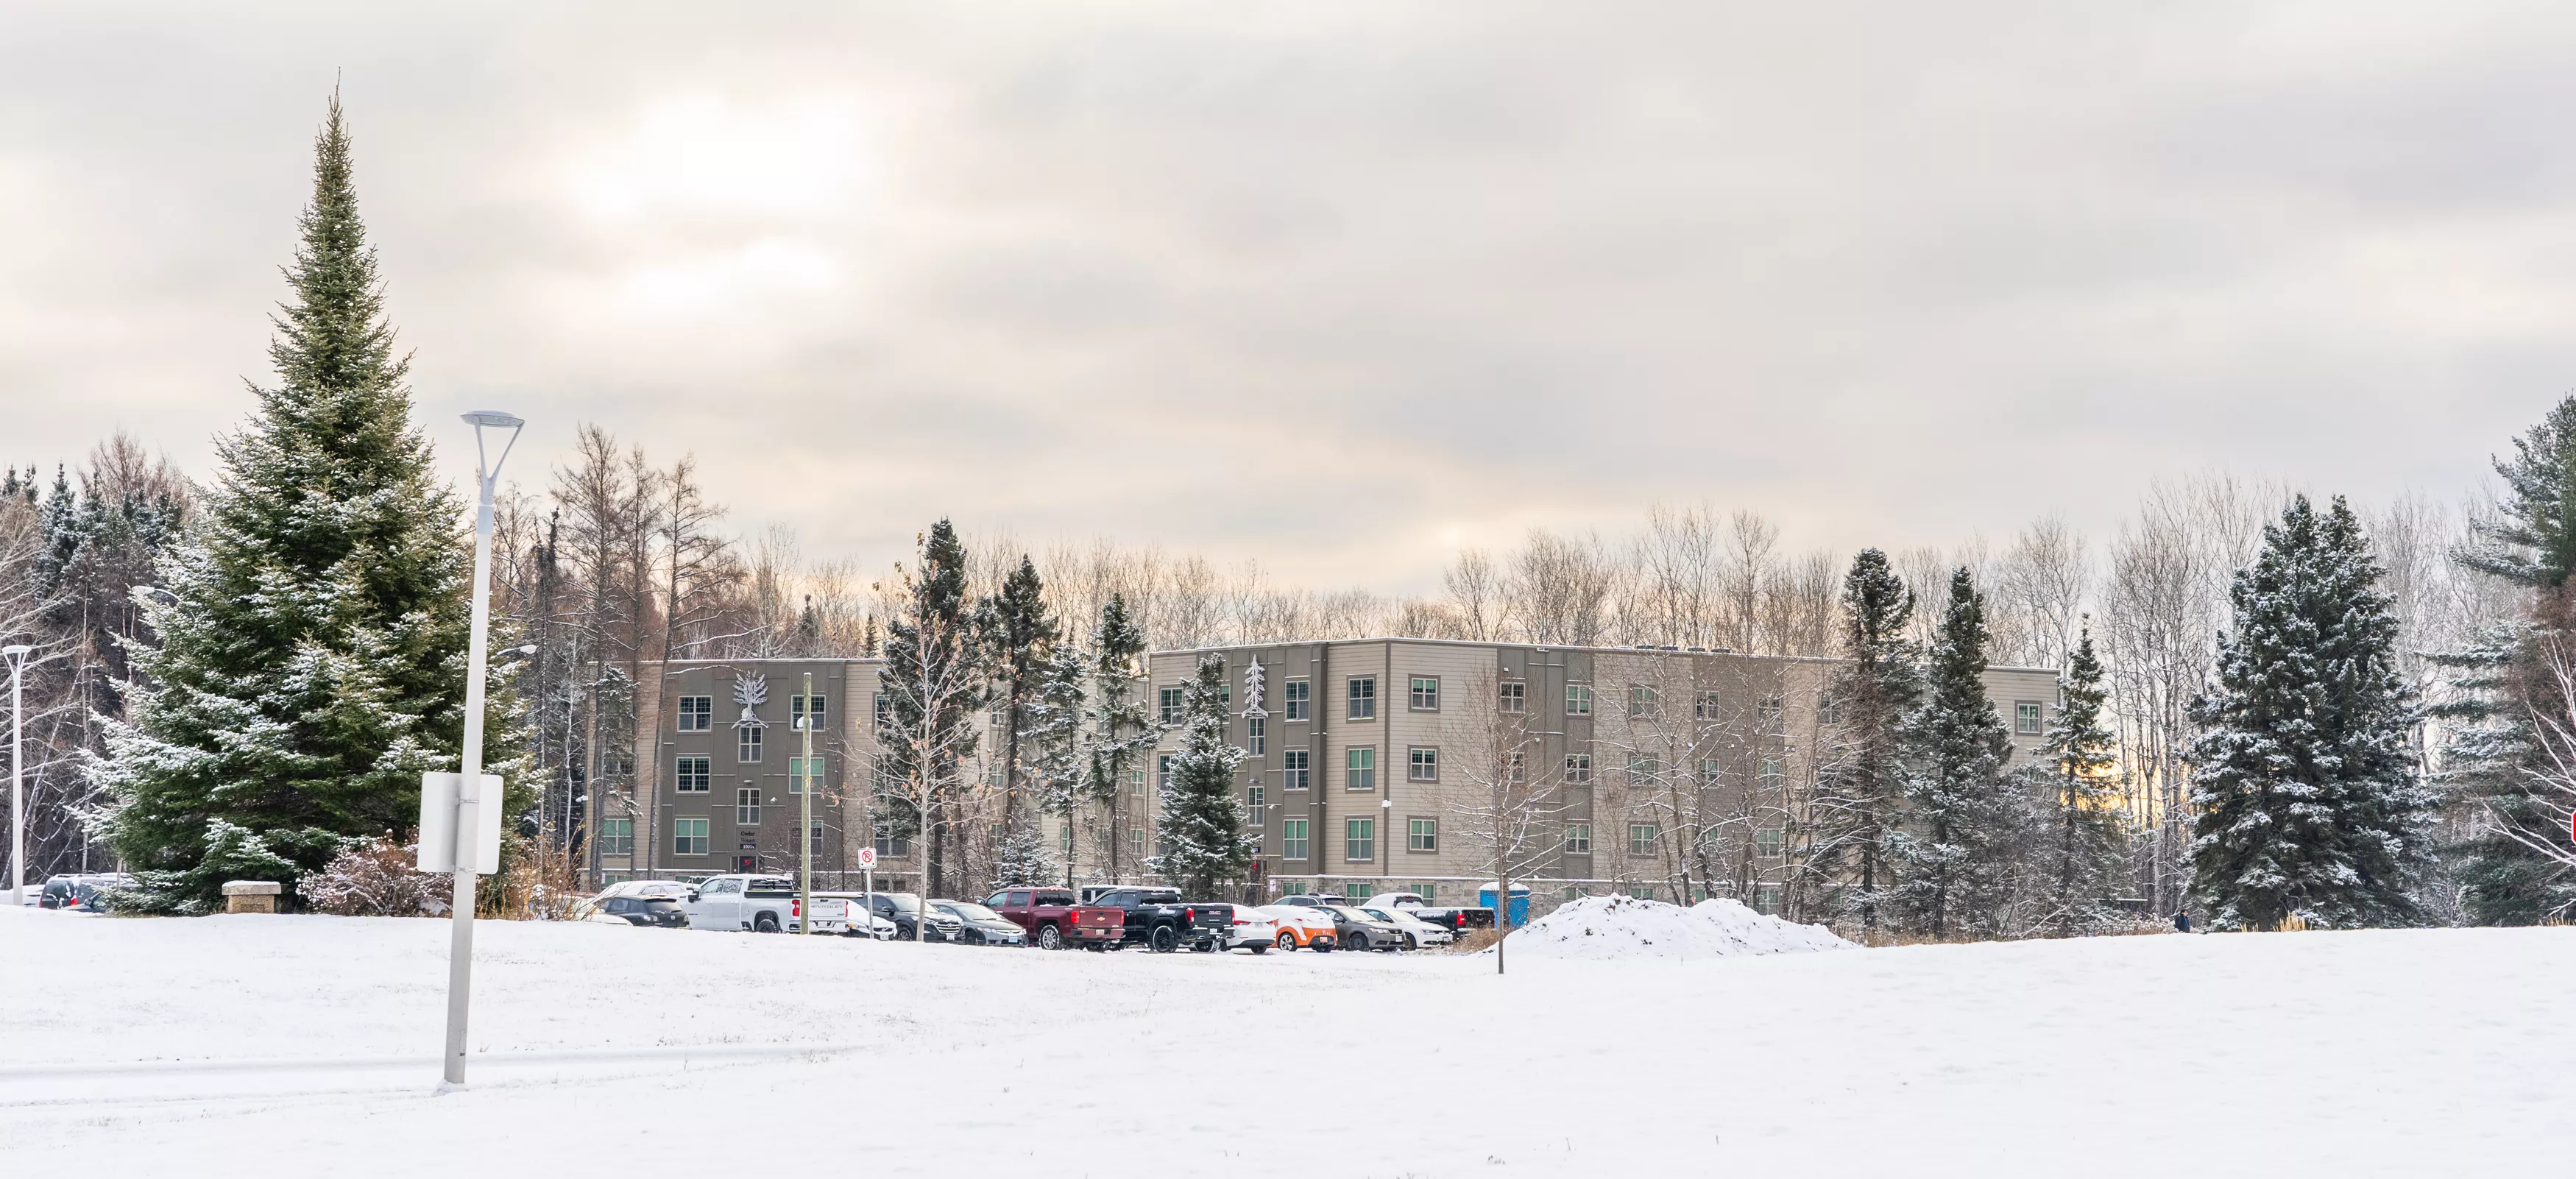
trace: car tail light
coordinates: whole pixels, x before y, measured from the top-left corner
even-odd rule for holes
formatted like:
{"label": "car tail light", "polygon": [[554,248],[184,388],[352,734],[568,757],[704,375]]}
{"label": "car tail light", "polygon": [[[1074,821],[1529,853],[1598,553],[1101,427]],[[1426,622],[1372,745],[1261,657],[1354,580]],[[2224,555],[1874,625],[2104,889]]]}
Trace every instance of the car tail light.
{"label": "car tail light", "polygon": [[1185,909],[1184,914],[1184,921],[1188,924],[1195,924],[1195,913],[1194,909]]}

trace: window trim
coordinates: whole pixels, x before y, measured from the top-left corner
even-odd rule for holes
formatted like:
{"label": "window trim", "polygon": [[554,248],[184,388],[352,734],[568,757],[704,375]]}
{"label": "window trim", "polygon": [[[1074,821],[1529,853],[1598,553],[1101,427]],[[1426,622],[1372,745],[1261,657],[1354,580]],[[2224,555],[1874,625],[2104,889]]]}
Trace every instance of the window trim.
{"label": "window trim", "polygon": [[1310,831],[1309,820],[1304,818],[1284,818],[1282,822],[1282,850],[1281,859],[1304,862],[1310,859]]}
{"label": "window trim", "polygon": [[1570,753],[1565,756],[1563,779],[1567,785],[1590,785],[1593,780],[1593,754],[1587,753]]}
{"label": "window trim", "polygon": [[1312,696],[1311,691],[1312,683],[1309,677],[1292,677],[1282,681],[1282,703],[1285,721],[1292,723],[1311,721]]}
{"label": "window trim", "polygon": [[[1408,712],[1437,713],[1441,711],[1441,676],[1408,675]],[[1425,696],[1424,687],[1427,683],[1429,704],[1421,703]]]}
{"label": "window trim", "polygon": [[[1375,745],[1346,746],[1344,788],[1346,792],[1375,792],[1377,788],[1375,751]],[[1356,784],[1353,779],[1356,773],[1365,776]]]}
{"label": "window trim", "polygon": [[1346,720],[1353,722],[1374,722],[1377,718],[1377,675],[1346,676]]}
{"label": "window trim", "polygon": [[[701,754],[680,754],[675,757],[674,768],[674,793],[711,793],[712,769],[712,756]],[[697,783],[693,788],[689,783],[693,780]]]}
{"label": "window trim", "polygon": [[1407,816],[1407,854],[1438,854],[1438,819],[1434,816]]}
{"label": "window trim", "polygon": [[[678,697],[678,733],[699,733],[712,731],[713,695],[684,694]],[[697,723],[691,724],[693,717]]]}
{"label": "window trim", "polygon": [[1592,685],[1585,683],[1568,683],[1565,692],[1565,714],[1569,717],[1581,716],[1588,717],[1594,715],[1594,698]]}
{"label": "window trim", "polygon": [[755,765],[763,763],[765,755],[765,726],[745,725],[737,728],[737,765]]}
{"label": "window trim", "polygon": [[1282,790],[1306,791],[1310,789],[1312,769],[1309,749],[1283,749]]}
{"label": "window trim", "polygon": [[1561,845],[1566,855],[1588,855],[1592,854],[1591,839],[1591,822],[1571,822],[1566,825]]}
{"label": "window trim", "polygon": [[1375,838],[1375,816],[1345,816],[1345,863],[1373,863],[1376,859]]}
{"label": "window trim", "polygon": [[1527,680],[1508,680],[1500,683],[1498,690],[1497,711],[1509,715],[1525,715],[1527,710]]}
{"label": "window trim", "polygon": [[[2045,717],[2044,702],[2036,700],[2015,700],[2015,706],[2014,734],[2018,736],[2032,736],[2043,735]],[[2029,727],[2023,727],[2022,712],[2025,708],[2029,711]]]}
{"label": "window trim", "polygon": [[[1406,781],[1413,783],[1438,783],[1439,753],[1437,746],[1410,746],[1408,750],[1407,775]],[[1423,771],[1427,764],[1428,772]]]}
{"label": "window trim", "polygon": [[[702,856],[712,854],[711,818],[701,817],[675,817],[674,821],[674,856]],[[689,842],[693,839],[700,845],[693,851],[688,849]]]}
{"label": "window trim", "polygon": [[[747,786],[736,789],[735,820],[737,826],[754,827],[761,825],[762,817],[761,792],[758,786]],[[750,800],[747,804],[743,801],[746,797]],[[744,817],[747,811],[749,818]]]}

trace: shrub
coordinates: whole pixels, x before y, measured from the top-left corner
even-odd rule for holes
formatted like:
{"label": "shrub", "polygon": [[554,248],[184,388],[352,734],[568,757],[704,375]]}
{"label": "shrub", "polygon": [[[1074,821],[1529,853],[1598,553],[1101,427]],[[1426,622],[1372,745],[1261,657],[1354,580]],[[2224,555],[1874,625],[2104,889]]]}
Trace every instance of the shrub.
{"label": "shrub", "polygon": [[388,836],[351,842],[318,873],[308,874],[295,885],[306,907],[317,912],[348,916],[417,916],[446,914],[450,877],[415,871],[416,848],[400,845]]}

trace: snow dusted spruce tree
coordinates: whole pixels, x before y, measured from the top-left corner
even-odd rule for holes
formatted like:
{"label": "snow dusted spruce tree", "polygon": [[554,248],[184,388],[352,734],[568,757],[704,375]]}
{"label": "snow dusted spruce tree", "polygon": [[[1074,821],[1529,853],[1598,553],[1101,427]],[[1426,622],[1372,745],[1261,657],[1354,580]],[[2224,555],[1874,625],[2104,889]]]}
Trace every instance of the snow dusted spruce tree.
{"label": "snow dusted spruce tree", "polygon": [[1026,555],[983,610],[984,631],[995,680],[993,690],[1003,723],[1000,753],[1003,770],[1000,828],[995,840],[992,886],[998,888],[1050,880],[1054,870],[1029,799],[1024,797],[1026,756],[1035,744],[1026,740],[1045,671],[1047,653],[1058,637],[1059,626],[1043,601],[1043,584],[1032,561]]}
{"label": "snow dusted spruce tree", "polygon": [[1237,796],[1234,776],[1247,754],[1227,741],[1228,719],[1225,708],[1225,664],[1221,655],[1203,655],[1184,693],[1181,742],[1171,760],[1168,781],[1161,797],[1158,827],[1161,851],[1150,867],[1189,898],[1212,898],[1222,883],[1240,879],[1251,866],[1256,848],[1246,832],[1243,804]]}
{"label": "snow dusted spruce tree", "polygon": [[[1033,749],[1032,779],[1037,811],[1059,817],[1069,834],[1087,802],[1097,801],[1091,789],[1099,774],[1085,738],[1085,704],[1090,666],[1082,652],[1070,642],[1058,641],[1047,646],[1039,667],[1034,695],[1028,706],[1028,737]],[[1070,838],[1055,846],[1065,856],[1062,868],[1067,888],[1073,885],[1074,848]],[[1053,878],[1054,868],[1009,883],[1034,883]],[[1038,853],[1043,858],[1047,845],[1042,837]]]}
{"label": "snow dusted spruce tree", "polygon": [[921,897],[948,896],[948,872],[962,850],[959,797],[965,787],[964,764],[977,743],[977,712],[987,701],[983,649],[974,639],[966,602],[965,552],[948,520],[935,523],[923,539],[918,567],[904,576],[902,609],[892,620],[880,672],[880,688],[889,715],[879,734],[884,751],[878,762],[887,793],[882,819],[897,835],[918,835],[926,850]]}
{"label": "snow dusted spruce tree", "polygon": [[2262,551],[2231,585],[2234,633],[2222,636],[2215,688],[2193,705],[2193,718],[2204,730],[2187,751],[2194,769],[2191,903],[2217,928],[2278,929],[2294,920],[2313,927],[2348,928],[2416,923],[2423,913],[2407,888],[2428,857],[2434,795],[2417,781],[2407,735],[2418,713],[2394,662],[2397,621],[2358,521],[2340,496],[2323,515],[2302,494],[2265,530]]}
{"label": "snow dusted spruce tree", "polygon": [[1855,558],[1842,591],[1844,664],[1836,670],[1832,692],[1837,720],[1832,756],[1822,759],[1816,793],[1805,819],[1814,831],[1810,864],[1843,889],[1841,912],[1873,930],[1896,880],[1888,855],[1903,805],[1900,731],[1923,692],[1914,650],[1906,637],[1915,601],[1882,550],[1865,549]]}
{"label": "snow dusted spruce tree", "polygon": [[2463,566],[2530,589],[2527,618],[2485,630],[2467,648],[2430,657],[2445,670],[2450,697],[2428,710],[2442,721],[2444,744],[2440,784],[2452,805],[2473,813],[2470,836],[2444,852],[2457,860],[2463,909],[2478,924],[2529,925],[2576,910],[2576,871],[2539,849],[2560,845],[2566,833],[2538,784],[2553,770],[2532,725],[2532,708],[2551,705],[2550,676],[2536,672],[2552,649],[2558,620],[2569,612],[2565,588],[2576,569],[2576,394],[2563,399],[2516,442],[2514,456],[2493,461],[2506,486],[2494,519],[2476,524],[2475,540],[2456,557]]}
{"label": "snow dusted spruce tree", "polygon": [[1127,840],[1122,836],[1139,816],[1129,816],[1125,804],[1131,772],[1142,773],[1139,764],[1157,738],[1141,698],[1135,697],[1133,683],[1141,671],[1139,662],[1147,647],[1145,635],[1130,619],[1124,595],[1113,593],[1103,608],[1101,620],[1092,637],[1092,673],[1091,696],[1095,726],[1089,739],[1091,758],[1087,793],[1105,804],[1105,858],[1110,880],[1120,880],[1134,866],[1126,862]]}
{"label": "snow dusted spruce tree", "polygon": [[2003,932],[2016,887],[2016,860],[2029,825],[2024,796],[2003,772],[2011,751],[2010,737],[1988,694],[1982,677],[1988,665],[1983,600],[1964,566],[1952,575],[1946,608],[1926,661],[1926,700],[1904,726],[1906,824],[1888,835],[1888,849],[1901,881],[1890,894],[1894,907],[1918,930],[1939,939],[1957,931],[1991,935]]}
{"label": "snow dusted spruce tree", "polygon": [[[127,721],[106,718],[107,748],[92,774],[113,800],[106,831],[143,883],[116,903],[143,911],[194,913],[217,906],[225,879],[251,876],[288,882],[331,861],[349,840],[413,826],[422,771],[454,768],[461,741],[468,568],[459,501],[434,479],[430,447],[411,424],[406,366],[383,315],[382,287],[356,204],[348,133],[335,95],[316,145],[313,191],[270,351],[280,383],[255,390],[259,411],[246,428],[218,444],[222,470],[188,536],[161,562],[161,579],[178,604],[149,610],[162,645],[136,653]],[[507,746],[486,753],[495,768],[508,766]],[[486,730],[505,741],[513,726],[496,722]]]}
{"label": "snow dusted spruce tree", "polygon": [[2026,770],[2043,805],[2035,886],[2040,909],[2031,925],[2058,937],[2074,936],[2114,925],[2125,916],[2107,900],[2124,880],[2126,842],[2116,778],[2116,738],[2103,721],[2108,692],[2088,627],[2083,631],[2060,683],[2062,703],[2045,738],[2044,756]]}

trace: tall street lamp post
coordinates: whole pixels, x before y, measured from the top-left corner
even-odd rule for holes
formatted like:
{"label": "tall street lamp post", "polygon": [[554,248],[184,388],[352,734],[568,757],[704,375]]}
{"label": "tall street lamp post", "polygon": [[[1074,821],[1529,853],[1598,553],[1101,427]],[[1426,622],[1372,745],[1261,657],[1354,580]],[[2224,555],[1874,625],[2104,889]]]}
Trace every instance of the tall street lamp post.
{"label": "tall street lamp post", "polygon": [[23,905],[25,849],[21,743],[22,693],[23,668],[32,649],[29,645],[16,644],[0,648],[0,656],[5,656],[10,666],[11,706],[10,792],[11,814],[11,874],[10,905]]}
{"label": "tall street lamp post", "polygon": [[[461,416],[476,432],[479,492],[476,521],[461,778],[457,788],[450,977],[443,1078],[448,1086],[463,1086],[465,1079],[478,835],[485,827],[479,808],[502,806],[500,797],[484,798],[481,768],[484,717],[492,537],[494,531],[495,495],[499,471],[525,422],[512,414],[479,410]],[[505,428],[510,432],[498,458],[487,457],[485,430]]]}

